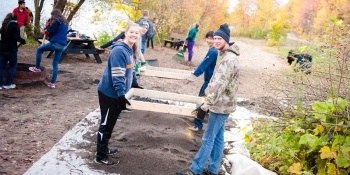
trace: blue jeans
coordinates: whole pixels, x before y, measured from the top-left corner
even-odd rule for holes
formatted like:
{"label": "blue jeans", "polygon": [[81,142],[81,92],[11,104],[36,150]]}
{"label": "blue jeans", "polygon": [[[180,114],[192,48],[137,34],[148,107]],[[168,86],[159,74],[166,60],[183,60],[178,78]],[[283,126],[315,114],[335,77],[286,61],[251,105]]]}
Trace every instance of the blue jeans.
{"label": "blue jeans", "polygon": [[195,156],[190,167],[191,171],[197,174],[201,174],[206,164],[208,164],[208,170],[213,173],[218,174],[221,163],[224,147],[224,132],[226,120],[228,119],[229,114],[219,114],[211,112],[210,111],[209,115],[207,128],[202,138],[202,144],[199,150]]}
{"label": "blue jeans", "polygon": [[64,45],[57,43],[50,43],[52,42],[48,43],[38,47],[36,51],[36,68],[40,69],[40,65],[42,57],[43,52],[46,51],[55,51],[54,57],[52,63],[53,68],[52,75],[53,73],[51,83],[55,84],[57,79],[58,71],[58,63],[61,58],[62,53],[64,49],[65,45]]}
{"label": "blue jeans", "polygon": [[[18,59],[17,55],[17,51],[11,51],[9,52],[4,52],[0,53],[0,87],[4,85],[9,85],[13,84],[13,79],[16,72],[17,61]],[[7,83],[3,84],[3,80],[4,72],[7,68],[7,75],[6,82]],[[6,66],[9,65],[8,67]]]}
{"label": "blue jeans", "polygon": [[144,54],[146,49],[146,43],[142,43],[141,46],[141,53]]}

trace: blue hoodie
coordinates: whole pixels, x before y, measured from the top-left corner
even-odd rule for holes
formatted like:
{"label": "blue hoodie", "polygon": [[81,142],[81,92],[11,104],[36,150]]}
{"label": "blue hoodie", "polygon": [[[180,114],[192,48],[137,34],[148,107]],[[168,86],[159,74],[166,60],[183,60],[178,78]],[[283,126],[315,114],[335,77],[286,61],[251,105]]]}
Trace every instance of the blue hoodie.
{"label": "blue hoodie", "polygon": [[216,61],[218,56],[218,52],[216,48],[215,47],[211,47],[213,48],[210,48],[205,57],[200,64],[196,69],[193,74],[197,77],[199,77],[204,71],[204,81],[205,81],[209,82],[212,76],[216,65]]}
{"label": "blue hoodie", "polygon": [[66,45],[67,43],[67,37],[68,25],[64,23],[63,19],[60,18],[59,21],[55,20],[52,23],[52,24],[47,27],[47,31],[49,32],[49,41],[52,43],[58,43],[62,45]]}
{"label": "blue hoodie", "polygon": [[133,53],[132,49],[124,42],[117,42],[112,46],[112,50],[108,58],[107,65],[102,76],[101,80],[98,85],[98,90],[105,95],[112,98],[117,98],[124,95],[130,90],[133,76],[133,72],[134,62],[132,57]]}

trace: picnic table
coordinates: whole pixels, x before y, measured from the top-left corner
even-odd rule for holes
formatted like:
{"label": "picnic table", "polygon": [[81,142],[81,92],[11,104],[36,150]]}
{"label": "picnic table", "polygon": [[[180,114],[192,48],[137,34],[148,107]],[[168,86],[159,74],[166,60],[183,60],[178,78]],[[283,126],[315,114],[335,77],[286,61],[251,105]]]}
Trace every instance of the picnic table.
{"label": "picnic table", "polygon": [[[71,37],[67,37],[67,45],[64,49],[61,57],[59,61],[60,64],[64,58],[65,58],[67,54],[85,54],[86,58],[90,58],[89,54],[93,54],[97,63],[102,63],[102,61],[99,55],[100,54],[96,49],[94,45],[94,41],[96,41],[96,40],[88,38],[81,38]],[[47,58],[49,58],[54,52],[55,51],[50,51],[46,57]]]}

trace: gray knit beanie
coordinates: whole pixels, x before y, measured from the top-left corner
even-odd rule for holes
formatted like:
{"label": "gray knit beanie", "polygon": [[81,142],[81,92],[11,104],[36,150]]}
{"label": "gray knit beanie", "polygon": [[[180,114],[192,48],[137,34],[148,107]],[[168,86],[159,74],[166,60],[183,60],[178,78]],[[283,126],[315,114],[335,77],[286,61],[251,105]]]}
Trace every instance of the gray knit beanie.
{"label": "gray knit beanie", "polygon": [[222,24],[219,29],[214,32],[214,36],[219,36],[223,38],[227,43],[229,43],[230,35],[230,31],[229,26],[225,23],[226,24]]}

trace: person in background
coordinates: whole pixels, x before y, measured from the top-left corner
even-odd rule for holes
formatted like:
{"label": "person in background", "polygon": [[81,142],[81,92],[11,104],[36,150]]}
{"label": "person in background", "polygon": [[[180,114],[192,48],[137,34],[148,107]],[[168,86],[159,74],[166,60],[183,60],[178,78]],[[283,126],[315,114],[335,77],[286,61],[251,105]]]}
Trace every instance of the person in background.
{"label": "person in background", "polygon": [[[118,148],[109,148],[108,143],[119,115],[121,111],[126,109],[126,104],[131,105],[125,97],[125,93],[130,90],[132,82],[133,70],[134,64],[133,53],[137,54],[137,43],[140,36],[140,29],[139,25],[135,23],[130,23],[125,31],[125,37],[123,41],[115,43],[112,47],[112,51],[108,57],[108,62],[98,86],[98,92],[101,115],[101,120],[97,135],[97,151],[95,161],[97,163],[108,165],[118,164],[120,161],[112,161],[108,156],[118,152]],[[136,50],[133,51],[133,47],[135,48],[136,45]]]}
{"label": "person in background", "polygon": [[29,23],[30,25],[30,20],[29,11],[26,9],[25,2],[24,0],[19,0],[18,3],[18,7],[15,8],[12,13],[17,15],[17,23],[20,28],[20,36],[23,38],[25,38],[25,25],[26,27]]}
{"label": "person in background", "polygon": [[149,11],[147,10],[143,10],[142,13],[142,17],[138,20],[135,22],[139,24],[142,23],[144,23],[145,20],[148,24],[148,26],[149,26],[147,31],[145,35],[142,36],[142,43],[141,48],[142,54],[144,54],[146,50],[146,43],[148,39],[153,37],[154,35],[154,33],[153,24],[149,18]]}
{"label": "person in background", "polygon": [[[2,23],[1,30],[0,54],[0,89],[13,89],[17,86],[13,83],[13,79],[16,72],[16,69],[18,57],[17,58],[18,49],[17,42],[20,42],[21,45],[26,44],[26,41],[22,38],[20,36],[20,30],[17,24],[17,15],[12,13],[8,13]],[[7,75],[6,82],[7,83],[3,84],[3,80],[4,72],[7,68]]]}
{"label": "person in background", "polygon": [[[214,46],[219,51],[219,55],[221,58],[218,62],[215,68],[214,73],[209,83],[208,88],[206,91],[206,96],[203,105],[196,109],[198,118],[205,116],[209,111],[208,124],[207,129],[206,129],[202,138],[202,144],[195,156],[188,171],[178,171],[176,175],[200,175],[204,170],[206,174],[213,175],[218,174],[221,164],[224,147],[224,133],[226,120],[228,119],[230,113],[233,113],[236,109],[236,96],[238,88],[239,68],[237,56],[239,55],[239,49],[237,45],[229,46],[230,30],[227,24],[222,24],[219,29],[214,32]],[[207,169],[203,169],[207,164]]]}
{"label": "person in background", "polygon": [[193,50],[195,43],[196,38],[198,31],[199,24],[198,23],[194,23],[196,24],[193,24],[193,28],[190,29],[186,38],[187,45],[188,49],[188,64],[190,64],[192,60],[193,54]]}
{"label": "person in background", "polygon": [[32,22],[33,24],[34,17],[32,11],[27,7],[25,7],[27,10],[29,14],[31,24]]}
{"label": "person in background", "polygon": [[[148,38],[147,43],[147,47],[148,49],[151,42],[151,46],[153,50],[154,48],[154,44],[153,37],[154,39],[154,34],[153,35],[153,36],[149,38]],[[154,23],[156,22],[156,18],[153,18],[153,30],[156,31],[154,30],[155,28]],[[153,34],[154,33],[155,33],[154,31]]]}
{"label": "person in background", "polygon": [[[190,76],[186,78],[189,81],[193,82],[196,77],[198,77],[204,73],[204,82],[199,92],[199,97],[205,96],[205,91],[213,74],[216,64],[218,53],[217,49],[214,46],[214,33],[213,31],[209,31],[206,35],[206,41],[208,45],[209,49],[206,55],[202,61],[196,69]],[[194,126],[190,128],[189,129],[193,131],[197,131],[201,130],[203,126],[203,122],[204,118],[195,118],[194,121]]]}
{"label": "person in background", "polygon": [[51,13],[51,21],[44,32],[45,35],[49,37],[49,42],[45,44],[38,47],[36,51],[36,62],[35,67],[29,67],[29,70],[33,72],[41,72],[40,65],[42,57],[43,52],[46,51],[55,51],[54,58],[52,62],[53,69],[52,73],[52,77],[51,81],[46,85],[51,88],[55,88],[56,86],[57,77],[58,73],[58,63],[60,59],[65,46],[67,45],[67,40],[68,22],[59,9],[54,9]]}

